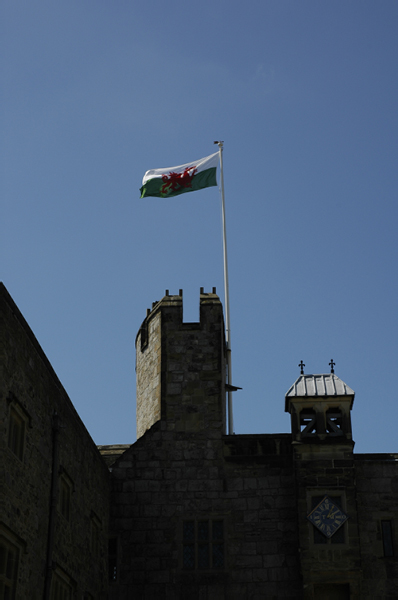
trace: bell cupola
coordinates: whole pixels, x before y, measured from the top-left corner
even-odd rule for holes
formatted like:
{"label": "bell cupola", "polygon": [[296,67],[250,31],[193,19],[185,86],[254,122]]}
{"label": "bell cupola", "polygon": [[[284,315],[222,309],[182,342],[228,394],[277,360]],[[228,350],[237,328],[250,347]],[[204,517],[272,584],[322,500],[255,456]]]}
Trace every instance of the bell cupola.
{"label": "bell cupola", "polygon": [[336,442],[352,441],[352,431],[350,414],[353,404],[355,392],[333,373],[328,374],[310,375],[301,374],[285,395],[285,411],[290,413],[293,441],[301,443]]}

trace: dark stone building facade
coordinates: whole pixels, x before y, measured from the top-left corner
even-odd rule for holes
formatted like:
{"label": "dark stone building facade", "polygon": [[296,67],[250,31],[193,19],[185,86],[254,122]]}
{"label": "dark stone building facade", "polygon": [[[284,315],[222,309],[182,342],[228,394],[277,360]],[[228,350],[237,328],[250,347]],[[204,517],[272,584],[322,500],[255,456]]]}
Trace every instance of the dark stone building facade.
{"label": "dark stone building facade", "polygon": [[1,345],[0,429],[0,599],[30,600],[82,598],[103,600],[108,597],[107,552],[109,509],[109,475],[98,451],[32,332],[4,286],[0,283]]}
{"label": "dark stone building facade", "polygon": [[[222,306],[217,295],[201,292],[199,324],[182,322],[182,295],[166,296],[149,310],[136,338],[137,404],[137,441],[130,446],[94,446],[49,365],[15,306],[11,310],[14,329],[7,325],[5,385],[2,394],[2,444],[7,485],[21,506],[19,514],[7,499],[0,504],[3,538],[20,549],[13,583],[17,598],[43,598],[41,591],[31,597],[26,591],[34,580],[42,585],[49,570],[57,579],[57,568],[69,580],[69,595],[57,596],[50,585],[51,598],[169,599],[216,600],[291,598],[300,599],[394,599],[398,597],[398,455],[355,455],[350,416],[355,393],[333,373],[300,376],[285,395],[285,410],[291,414],[292,433],[252,435],[226,435],[225,339]],[[37,529],[45,541],[31,557],[35,510],[27,514],[8,455],[17,453],[18,438],[10,449],[10,421],[14,409],[32,433],[39,428],[35,444],[39,445],[45,421],[50,431],[54,424],[53,401],[60,420],[64,424],[59,463],[65,466],[69,484],[79,491],[79,513],[65,525],[61,507],[57,508],[52,561],[48,561],[48,526]],[[51,481],[64,475],[51,461],[50,441],[43,471],[27,473],[19,464],[18,481],[25,481],[37,501],[51,507]],[[31,344],[44,367],[31,392]],[[90,550],[92,522],[97,522],[97,555]],[[14,459],[27,465],[29,452]],[[70,537],[64,541],[62,527],[70,527]],[[78,530],[72,530],[75,518],[80,520]],[[104,566],[107,540],[108,571]],[[4,291],[8,306],[14,305]],[[63,496],[58,488],[58,505]],[[0,571],[0,585],[6,580]]]}

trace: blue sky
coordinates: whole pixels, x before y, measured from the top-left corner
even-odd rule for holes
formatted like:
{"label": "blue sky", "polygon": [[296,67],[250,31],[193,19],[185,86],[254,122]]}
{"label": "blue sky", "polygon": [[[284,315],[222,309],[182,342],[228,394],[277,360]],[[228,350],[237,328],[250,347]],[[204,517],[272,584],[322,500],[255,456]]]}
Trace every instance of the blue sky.
{"label": "blue sky", "polygon": [[396,384],[397,362],[397,211],[398,2],[361,0],[320,2],[308,0],[182,2],[73,1],[63,2],[4,0],[1,6],[2,115],[1,119],[2,279],[30,325],[96,443],[129,443],[135,441],[135,336],[149,306],[165,294],[184,289],[184,320],[198,320],[199,287],[224,295],[220,199],[217,187],[167,200],[138,198],[142,177],[146,169],[177,165],[214,153],[213,140],[223,139],[230,289],[233,382],[244,389],[234,395],[235,433],[290,432],[290,418],[284,411],[284,394],[299,375],[298,363],[303,359],[306,373],[328,373],[331,357],[336,362],[335,373],[357,392],[352,417],[356,452],[398,452]]}

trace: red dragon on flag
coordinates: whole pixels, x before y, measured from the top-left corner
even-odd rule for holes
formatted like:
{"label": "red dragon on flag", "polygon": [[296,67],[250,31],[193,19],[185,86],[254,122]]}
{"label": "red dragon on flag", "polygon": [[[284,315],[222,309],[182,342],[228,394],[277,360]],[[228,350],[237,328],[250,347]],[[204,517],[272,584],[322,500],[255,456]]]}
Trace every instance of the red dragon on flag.
{"label": "red dragon on flag", "polygon": [[162,181],[164,182],[160,189],[161,196],[167,196],[170,192],[178,190],[180,188],[192,188],[192,180],[194,176],[197,172],[196,166],[190,166],[181,173],[174,172],[170,172],[168,176],[167,174],[162,175]]}
{"label": "red dragon on flag", "polygon": [[219,152],[198,160],[180,165],[147,170],[143,178],[140,190],[142,198],[150,196],[166,199],[182,194],[199,190],[213,186],[217,186],[216,172],[219,161]]}

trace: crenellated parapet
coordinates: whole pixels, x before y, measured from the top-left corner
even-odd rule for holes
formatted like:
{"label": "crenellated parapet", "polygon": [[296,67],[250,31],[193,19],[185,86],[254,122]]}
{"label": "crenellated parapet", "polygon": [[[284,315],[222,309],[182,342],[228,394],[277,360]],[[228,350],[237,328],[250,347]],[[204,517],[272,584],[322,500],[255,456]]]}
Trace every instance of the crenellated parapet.
{"label": "crenellated parapet", "polygon": [[183,303],[182,290],[176,295],[170,295],[168,291],[160,301],[154,302],[142,324],[136,338],[137,412],[137,437],[141,437],[153,424],[160,420],[164,421],[166,428],[176,431],[197,432],[213,429],[221,434],[225,432],[225,346],[224,323],[222,305],[214,287],[212,293],[206,293],[201,287],[200,300],[200,322],[183,323]]}

